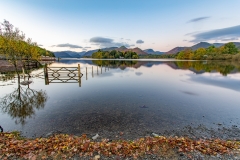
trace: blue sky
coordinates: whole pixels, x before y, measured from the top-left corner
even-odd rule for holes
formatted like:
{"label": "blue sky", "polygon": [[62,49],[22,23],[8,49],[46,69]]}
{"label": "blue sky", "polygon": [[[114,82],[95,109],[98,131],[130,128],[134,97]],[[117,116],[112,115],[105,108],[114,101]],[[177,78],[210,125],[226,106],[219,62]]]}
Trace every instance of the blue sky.
{"label": "blue sky", "polygon": [[124,45],[131,48],[138,47],[142,49],[146,49],[151,48],[158,51],[167,51],[177,46],[190,46],[201,41],[213,43],[217,42],[224,43],[232,41],[240,42],[240,0],[233,0],[229,1],[225,0],[0,0],[0,17],[1,23],[5,19],[21,30],[29,37],[43,47],[52,51],[70,50],[75,51],[83,51],[107,47],[121,46]]}

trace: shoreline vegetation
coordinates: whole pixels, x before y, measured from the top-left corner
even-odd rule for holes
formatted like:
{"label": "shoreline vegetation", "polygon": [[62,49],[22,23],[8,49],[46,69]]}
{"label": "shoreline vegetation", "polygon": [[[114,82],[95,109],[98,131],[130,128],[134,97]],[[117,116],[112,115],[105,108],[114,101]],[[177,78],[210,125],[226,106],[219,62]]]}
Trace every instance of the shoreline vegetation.
{"label": "shoreline vegetation", "polygon": [[142,55],[138,58],[161,58],[173,58],[181,60],[219,60],[240,61],[240,51],[233,42],[230,42],[220,47],[210,46],[207,48],[199,48],[195,50],[191,49],[192,48],[187,48],[175,54],[170,54],[152,55]]}
{"label": "shoreline vegetation", "polygon": [[[48,137],[32,138],[21,137],[20,132],[14,131],[12,132],[6,132],[0,133],[0,159],[18,158],[29,159],[67,159],[79,157],[87,157],[91,159],[99,159],[102,157],[113,159],[131,158],[135,159],[139,159],[148,157],[175,159],[178,157],[185,157],[188,159],[201,158],[205,157],[218,158],[226,156],[239,157],[240,155],[240,140],[225,140],[217,138],[203,139],[194,139],[186,137],[168,136],[162,136],[155,134],[152,136],[148,136],[132,140],[119,139],[117,140],[112,140],[105,138],[100,140],[98,139],[88,138],[86,134],[79,136],[64,134],[54,134]],[[120,132],[119,136],[125,133]],[[196,157],[197,154],[200,157]]]}
{"label": "shoreline vegetation", "polygon": [[19,77],[19,71],[18,67],[21,66],[23,72],[26,67],[29,63],[34,62],[37,64],[40,59],[41,56],[49,56],[54,57],[54,54],[51,52],[38,46],[36,42],[32,42],[31,38],[26,38],[25,34],[17,28],[12,25],[9,21],[5,20],[4,21],[4,22],[0,24],[0,59],[6,59],[7,61],[13,65],[15,70]]}

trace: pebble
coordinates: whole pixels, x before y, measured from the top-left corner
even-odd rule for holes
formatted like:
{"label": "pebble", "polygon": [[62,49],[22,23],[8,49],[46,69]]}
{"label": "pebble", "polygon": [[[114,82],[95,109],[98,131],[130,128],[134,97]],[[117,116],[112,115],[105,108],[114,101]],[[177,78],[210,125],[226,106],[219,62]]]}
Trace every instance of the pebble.
{"label": "pebble", "polygon": [[182,153],[178,154],[181,156],[184,156],[184,154]]}
{"label": "pebble", "polygon": [[159,135],[155,133],[153,133],[151,134],[155,137],[159,137]]}
{"label": "pebble", "polygon": [[96,155],[94,158],[94,160],[99,160],[100,159],[100,155]]}
{"label": "pebble", "polygon": [[98,132],[96,135],[91,138],[94,140],[95,140],[99,137]]}

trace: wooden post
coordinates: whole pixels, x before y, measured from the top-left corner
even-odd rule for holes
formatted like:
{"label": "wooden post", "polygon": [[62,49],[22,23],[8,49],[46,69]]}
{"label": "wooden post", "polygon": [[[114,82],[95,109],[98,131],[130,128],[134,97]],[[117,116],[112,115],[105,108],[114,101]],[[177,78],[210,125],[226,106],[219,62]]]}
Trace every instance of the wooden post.
{"label": "wooden post", "polygon": [[45,79],[45,85],[49,85],[48,72],[47,68],[47,64],[46,63],[44,69],[44,73],[45,77],[44,75]]}
{"label": "wooden post", "polygon": [[79,83],[79,87],[81,87],[81,75],[80,64],[78,64],[78,75]]}
{"label": "wooden post", "polygon": [[105,67],[105,73],[106,71],[106,65]]}
{"label": "wooden post", "polygon": [[93,66],[92,67],[92,79],[94,77]]}
{"label": "wooden post", "polygon": [[98,65],[97,67],[97,76],[98,74]]}
{"label": "wooden post", "polygon": [[86,81],[87,79],[87,66],[86,68]]}
{"label": "wooden post", "polygon": [[102,73],[102,65],[101,67],[101,75]]}

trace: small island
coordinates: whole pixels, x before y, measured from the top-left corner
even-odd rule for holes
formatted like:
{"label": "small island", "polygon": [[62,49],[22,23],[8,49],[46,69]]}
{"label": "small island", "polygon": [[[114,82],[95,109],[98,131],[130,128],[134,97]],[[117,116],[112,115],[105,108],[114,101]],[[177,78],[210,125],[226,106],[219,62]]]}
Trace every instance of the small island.
{"label": "small island", "polygon": [[113,51],[104,51],[99,49],[98,51],[93,53],[92,56],[92,58],[101,59],[138,59],[139,57],[137,53],[129,50],[125,51],[111,50]]}

